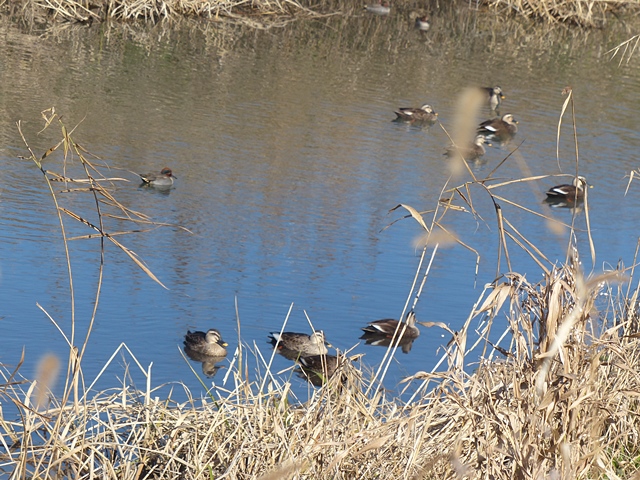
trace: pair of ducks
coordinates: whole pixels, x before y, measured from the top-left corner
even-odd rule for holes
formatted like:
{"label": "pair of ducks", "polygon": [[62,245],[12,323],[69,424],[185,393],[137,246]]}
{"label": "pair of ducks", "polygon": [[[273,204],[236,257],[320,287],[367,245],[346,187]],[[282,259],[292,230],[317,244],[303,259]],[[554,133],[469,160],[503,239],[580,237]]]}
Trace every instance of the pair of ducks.
{"label": "pair of ducks", "polygon": [[[429,104],[423,104],[420,108],[406,107],[399,108],[395,113],[398,120],[415,123],[436,123],[438,115]],[[502,100],[506,98],[500,85],[492,87],[481,87],[477,90],[484,96],[486,102],[492,111],[496,111],[501,104]],[[481,127],[488,125],[490,121],[481,123]]]}
{"label": "pair of ducks", "polygon": [[[369,12],[374,14],[381,15],[387,15],[391,12],[391,8],[390,4],[386,1],[379,1],[372,4],[365,5],[364,9]],[[429,17],[426,15],[417,17],[415,21],[415,27],[420,30],[425,31],[429,30],[430,26]]]}

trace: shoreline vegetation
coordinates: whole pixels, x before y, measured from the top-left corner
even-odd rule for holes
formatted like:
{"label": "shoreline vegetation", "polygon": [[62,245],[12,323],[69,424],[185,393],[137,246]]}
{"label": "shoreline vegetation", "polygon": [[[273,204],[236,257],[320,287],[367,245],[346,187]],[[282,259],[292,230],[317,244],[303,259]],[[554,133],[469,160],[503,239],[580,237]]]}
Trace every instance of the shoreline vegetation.
{"label": "shoreline vegetation", "polygon": [[[365,3],[375,3],[379,0],[367,2],[334,0],[320,3],[301,0],[211,0],[0,0],[0,12],[13,18],[45,24],[68,23],[91,24],[95,22],[140,20],[150,22],[183,18],[199,18],[219,22],[228,22],[245,24],[259,28],[281,26],[295,19],[348,14],[362,11]],[[640,9],[640,0],[578,0],[574,1],[558,0],[478,0],[474,1],[460,0],[445,4],[432,0],[425,0],[423,5],[418,6],[408,1],[399,0],[391,3],[394,11],[408,13],[412,18],[426,14],[435,14],[442,9],[463,8],[489,12],[493,15],[524,18],[547,24],[565,24],[591,28],[602,28],[611,17],[621,21],[622,17],[637,14]]]}
{"label": "shoreline vegetation", "polygon": [[[182,403],[158,396],[161,387],[152,387],[151,371],[142,367],[124,344],[115,355],[126,351],[147,378],[146,389],[137,389],[126,371],[120,388],[96,392],[82,375],[82,362],[98,308],[107,243],[129,257],[155,281],[160,282],[124,244],[127,234],[140,234],[140,225],[157,225],[142,213],[132,211],[114,199],[110,185],[122,180],[79,146],[53,109],[43,112],[46,129],[58,124],[63,135],[58,143],[37,156],[23,135],[28,157],[40,171],[55,207],[67,255],[71,309],[71,326],[61,326],[49,315],[70,348],[61,396],[53,395],[51,385],[62,360],[44,358],[36,380],[20,377],[21,360],[15,369],[0,368],[0,401],[18,409],[18,421],[0,415],[0,470],[12,478],[192,479],[208,478],[261,479],[415,479],[470,478],[517,479],[638,478],[640,463],[640,401],[639,289],[634,267],[584,274],[574,237],[589,234],[589,200],[574,208],[574,220],[585,217],[587,228],[581,232],[550,215],[527,211],[554,232],[568,238],[565,262],[550,260],[522,236],[498,206],[518,204],[500,195],[501,188],[515,182],[535,182],[547,176],[530,177],[504,182],[495,180],[494,171],[479,179],[461,158],[451,171],[470,178],[462,184],[446,186],[445,195],[434,209],[422,212],[406,204],[395,208],[406,213],[403,221],[415,221],[426,237],[411,296],[415,307],[439,246],[451,242],[467,246],[442,226],[448,215],[472,215],[473,222],[492,217],[489,212],[475,212],[473,196],[488,195],[496,207],[495,224],[502,254],[496,271],[509,271],[484,289],[463,326],[455,332],[443,323],[422,324],[450,337],[438,368],[404,379],[402,395],[393,396],[383,388],[384,374],[396,351],[390,347],[383,362],[374,370],[343,354],[334,373],[302,400],[291,391],[292,372],[272,372],[270,360],[241,340],[223,380],[199,399],[177,382],[171,389],[183,388],[189,400]],[[97,239],[102,244],[92,318],[76,320],[68,240]],[[511,269],[510,250],[521,247],[539,266],[542,280],[536,284]],[[569,89],[562,113],[573,112],[573,95]],[[87,199],[88,212],[75,212],[79,198]],[[123,231],[122,221],[135,224],[131,232]],[[79,227],[89,234],[76,236]]]}

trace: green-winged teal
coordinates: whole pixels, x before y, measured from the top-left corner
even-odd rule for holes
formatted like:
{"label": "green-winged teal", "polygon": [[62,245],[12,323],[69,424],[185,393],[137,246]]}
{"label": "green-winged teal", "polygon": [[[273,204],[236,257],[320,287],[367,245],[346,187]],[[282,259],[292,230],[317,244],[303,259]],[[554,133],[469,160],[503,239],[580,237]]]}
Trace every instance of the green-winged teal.
{"label": "green-winged teal", "polygon": [[154,186],[158,186],[162,187],[169,186],[173,185],[175,176],[172,174],[172,170],[166,166],[158,173],[153,172],[145,174],[138,174],[141,178],[144,184]]}
{"label": "green-winged teal", "polygon": [[429,18],[426,15],[421,17],[417,17],[415,21],[415,27],[420,30],[425,31],[429,30],[430,26]]}

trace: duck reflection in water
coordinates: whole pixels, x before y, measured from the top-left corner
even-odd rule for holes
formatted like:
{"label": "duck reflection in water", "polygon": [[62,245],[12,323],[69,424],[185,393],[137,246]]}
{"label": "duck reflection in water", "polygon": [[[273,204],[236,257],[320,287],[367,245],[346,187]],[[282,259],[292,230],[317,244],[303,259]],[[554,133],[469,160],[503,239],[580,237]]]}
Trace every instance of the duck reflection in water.
{"label": "duck reflection in water", "polygon": [[202,363],[202,370],[203,374],[209,378],[213,378],[220,368],[224,368],[224,365],[219,365],[219,363],[225,360],[226,356],[217,356],[205,355],[199,352],[192,350],[185,345],[184,350],[187,356],[192,360],[198,362]]}
{"label": "duck reflection in water", "polygon": [[279,353],[287,359],[296,361],[301,357],[317,355],[326,355],[328,352],[327,346],[332,347],[326,340],[323,331],[316,331],[310,335],[302,333],[290,332],[270,332],[269,341]]}
{"label": "duck reflection in water", "polygon": [[187,332],[184,342],[184,351],[191,360],[202,363],[202,371],[209,378],[213,377],[222,366],[217,364],[225,359],[227,352],[226,348],[228,344],[222,340],[220,332],[215,329],[209,329],[206,333],[201,331]]}
{"label": "duck reflection in water", "polygon": [[[365,340],[365,344],[369,345],[385,347],[389,347],[391,344],[393,339],[387,336],[375,333],[365,332],[359,339]],[[401,347],[403,353],[407,354],[411,351],[412,345],[416,338],[403,338],[398,342],[394,342],[394,346],[397,346]]]}
{"label": "duck reflection in water", "polygon": [[[401,346],[403,353],[408,353],[411,349],[413,342],[420,334],[419,330],[416,326],[416,317],[414,311],[409,311],[406,316],[405,322],[401,322],[395,319],[384,319],[371,322],[365,327],[361,329],[365,332],[360,338],[365,340],[366,345],[371,345],[387,347],[393,344],[397,346]],[[394,342],[394,334],[396,338]]]}

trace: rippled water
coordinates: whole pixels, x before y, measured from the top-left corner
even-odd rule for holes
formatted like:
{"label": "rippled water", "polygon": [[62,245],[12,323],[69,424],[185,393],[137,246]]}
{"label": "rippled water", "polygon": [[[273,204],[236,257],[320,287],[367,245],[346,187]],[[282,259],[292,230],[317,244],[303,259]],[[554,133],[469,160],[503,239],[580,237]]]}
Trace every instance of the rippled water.
{"label": "rippled water", "polygon": [[[54,106],[69,129],[79,123],[73,138],[130,183],[117,183],[112,192],[121,203],[170,226],[116,237],[146,263],[168,289],[153,282],[121,252],[107,241],[102,293],[83,371],[89,383],[123,341],[145,368],[153,362],[153,384],[181,381],[198,393],[201,388],[179,352],[186,329],[219,328],[232,353],[239,340],[269,356],[268,332],[279,330],[293,304],[286,330],[309,331],[305,313],[337,348],[366,354],[362,362],[376,367],[385,350],[359,344],[360,328],[373,319],[399,316],[409,296],[421,250],[416,244],[422,229],[410,218],[390,225],[406,212],[389,210],[401,203],[426,211],[435,207],[450,172],[442,154],[449,141],[441,127],[421,128],[392,122],[396,107],[432,104],[445,127],[450,128],[458,94],[467,85],[501,85],[507,96],[501,111],[514,113],[521,129],[510,146],[491,148],[473,172],[486,176],[516,145],[521,147],[495,174],[504,179],[559,173],[556,157],[556,129],[563,102],[562,89],[571,84],[575,95],[581,171],[596,186],[589,192],[591,223],[598,256],[592,267],[583,230],[577,235],[587,270],[600,271],[622,259],[630,265],[637,240],[636,216],[640,195],[635,182],[625,198],[626,176],[638,163],[638,59],[620,66],[603,53],[626,38],[623,31],[541,33],[532,27],[458,15],[434,15],[430,32],[414,31],[406,11],[385,18],[361,15],[296,23],[286,28],[261,32],[202,24],[172,31],[76,30],[39,36],[1,25],[7,48],[0,51],[3,114],[0,123],[0,288],[1,314],[0,363],[16,366],[24,347],[26,358],[22,373],[31,377],[40,354],[51,351],[65,358],[65,340],[35,303],[39,303],[69,336],[70,312],[65,257],[55,210],[40,173],[29,160],[14,122],[22,119],[25,136],[38,156],[60,139],[60,127],[54,124],[42,133],[41,111]],[[453,330],[460,328],[486,282],[509,270],[504,258],[497,273],[498,237],[493,205],[477,186],[473,198],[479,217],[450,211],[442,222],[481,256],[476,275],[476,254],[460,245],[440,249],[416,308],[418,320],[446,322]],[[84,335],[91,313],[98,277],[99,239],[71,241],[78,335]],[[400,378],[434,366],[439,348],[449,340],[441,330],[423,328],[409,355],[399,353],[386,383],[393,390]],[[542,219],[502,202],[503,213],[525,237],[539,247],[552,262],[563,259],[567,240],[550,233]],[[504,188],[499,194],[534,210],[570,222],[570,210],[549,212],[541,203],[544,190],[563,179],[548,179]],[[158,170],[169,165],[179,179],[168,193],[140,187],[133,172]],[[541,278],[540,269],[512,241],[509,245],[511,268],[534,282]],[[92,198],[85,193],[61,194],[65,205],[96,222]],[[567,117],[560,142],[560,163],[564,173],[573,172],[573,141]],[[112,387],[123,374],[119,356],[99,385]],[[67,217],[65,221],[71,237],[91,233]],[[61,170],[60,151],[44,161],[44,168]],[[108,218],[111,231],[132,230],[132,224]],[[67,166],[70,176],[82,173],[77,160]],[[276,371],[291,365],[285,359],[276,358]],[[234,311],[237,300],[241,332]]]}

